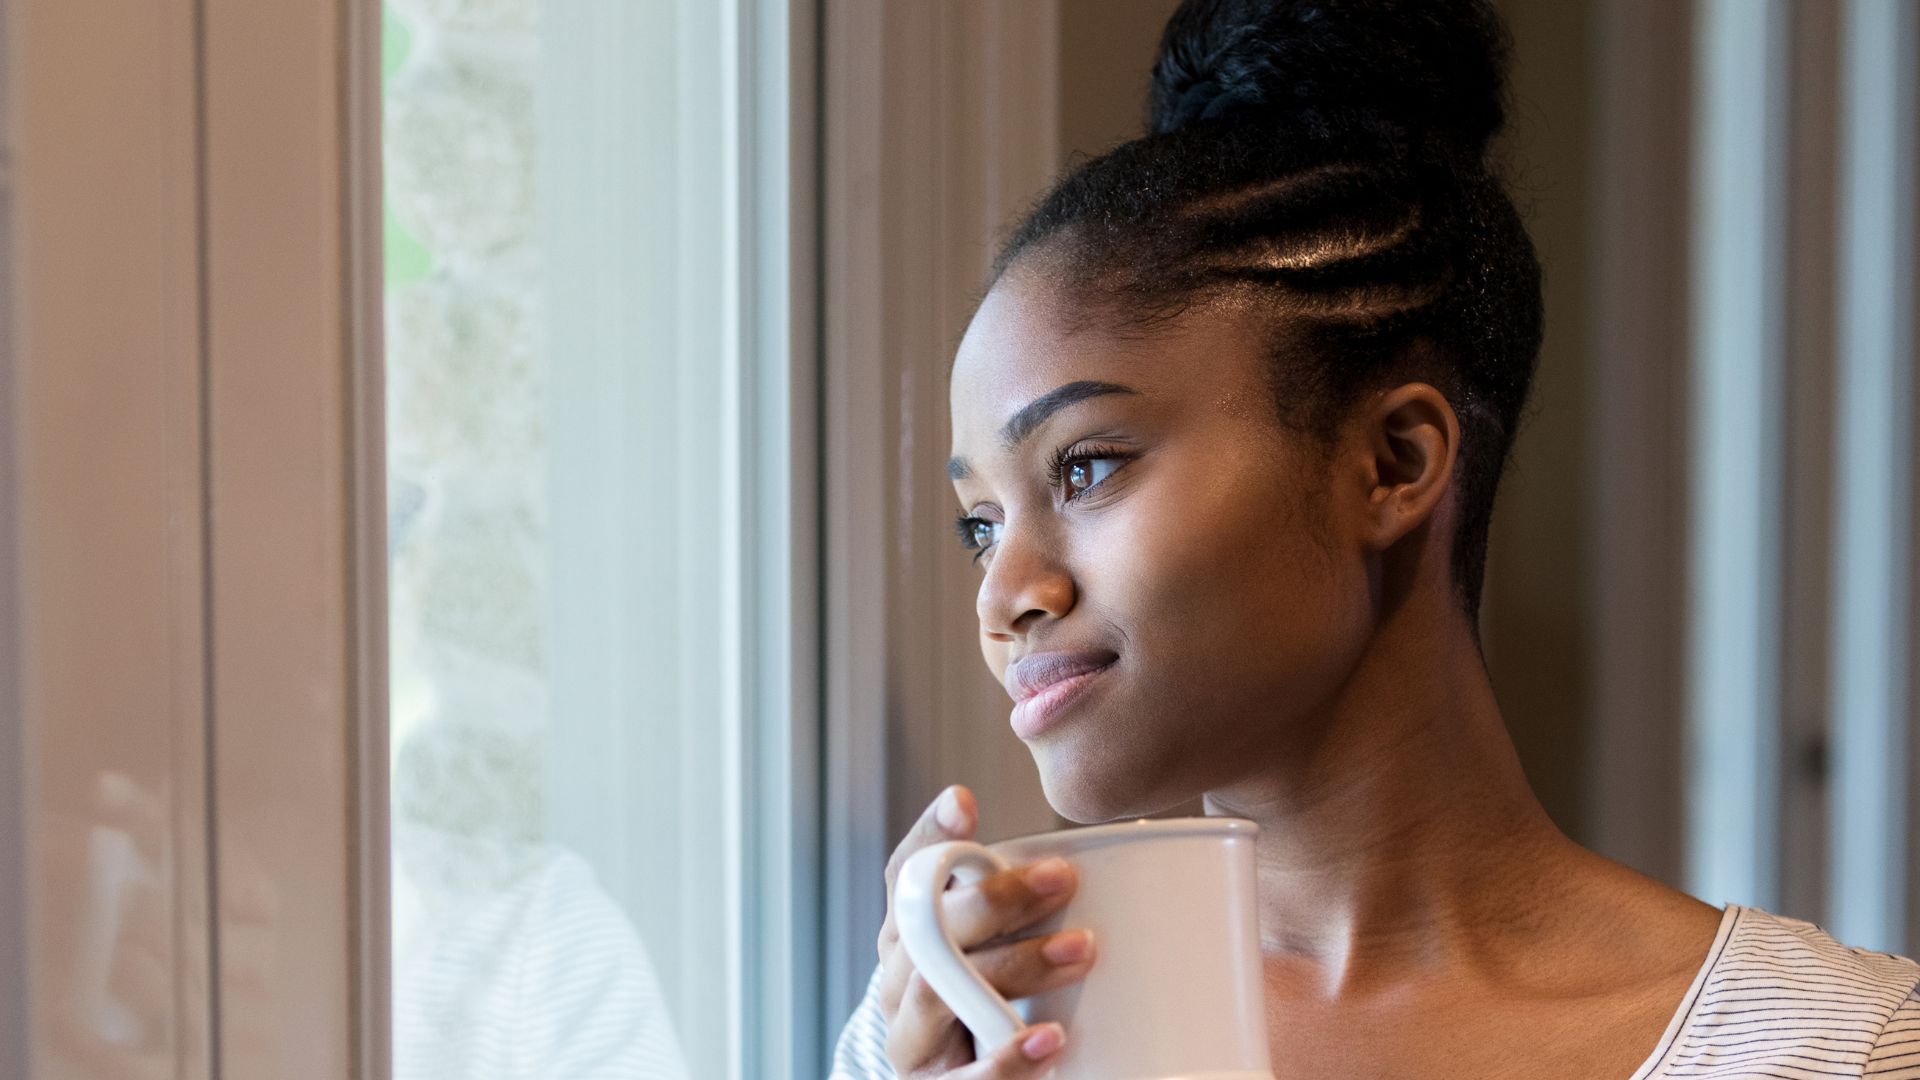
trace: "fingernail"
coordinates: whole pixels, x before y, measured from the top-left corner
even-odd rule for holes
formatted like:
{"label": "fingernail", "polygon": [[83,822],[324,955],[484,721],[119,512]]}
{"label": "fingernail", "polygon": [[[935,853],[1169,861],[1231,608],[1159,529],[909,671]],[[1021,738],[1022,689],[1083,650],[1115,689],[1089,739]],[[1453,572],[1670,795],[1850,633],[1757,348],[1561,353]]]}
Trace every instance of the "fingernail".
{"label": "fingernail", "polygon": [[963,832],[966,824],[965,817],[955,788],[949,787],[939,797],[936,804],[935,813],[936,820],[944,830],[953,833]]}
{"label": "fingernail", "polygon": [[1045,1058],[1057,1051],[1063,1043],[1064,1035],[1063,1030],[1059,1025],[1048,1023],[1034,1030],[1022,1043],[1022,1052],[1031,1060],[1037,1061]]}
{"label": "fingernail", "polygon": [[1046,959],[1057,964],[1071,964],[1083,961],[1092,954],[1092,933],[1083,929],[1068,931],[1054,935],[1042,946],[1041,952]]}
{"label": "fingernail", "polygon": [[1070,866],[1061,858],[1053,857],[1034,864],[1026,873],[1028,885],[1037,893],[1044,895],[1056,894],[1069,886],[1072,880],[1072,872]]}

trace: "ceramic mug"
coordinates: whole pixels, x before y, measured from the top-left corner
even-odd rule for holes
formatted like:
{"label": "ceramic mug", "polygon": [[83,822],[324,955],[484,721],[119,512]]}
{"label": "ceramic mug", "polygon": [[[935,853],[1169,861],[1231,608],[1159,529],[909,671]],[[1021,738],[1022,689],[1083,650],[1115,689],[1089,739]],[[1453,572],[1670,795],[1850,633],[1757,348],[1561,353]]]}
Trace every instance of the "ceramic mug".
{"label": "ceramic mug", "polygon": [[[1128,822],[1065,830],[996,843],[946,842],[924,848],[907,859],[896,880],[893,909],[902,944],[922,976],[973,1035],[978,1056],[989,1056],[1028,1024],[1058,1020],[1069,1036],[1054,1073],[1058,1080],[1272,1080],[1265,1021],[1264,988],[1257,924],[1253,823],[1239,818],[1205,817]],[[1085,979],[1077,984],[1010,1003],[986,982],[945,928],[940,898],[951,876],[965,884],[1016,866],[1057,855],[1078,870],[1079,886],[1065,909],[1032,929],[1035,934],[1085,926],[1093,932],[1097,958]]]}

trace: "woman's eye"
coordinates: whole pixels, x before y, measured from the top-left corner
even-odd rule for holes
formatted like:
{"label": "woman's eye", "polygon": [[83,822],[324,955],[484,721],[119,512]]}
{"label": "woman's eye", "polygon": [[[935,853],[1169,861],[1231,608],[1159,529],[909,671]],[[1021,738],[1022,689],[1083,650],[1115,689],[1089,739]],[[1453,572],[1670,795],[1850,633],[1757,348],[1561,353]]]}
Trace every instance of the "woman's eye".
{"label": "woman's eye", "polygon": [[972,516],[963,516],[955,523],[962,546],[976,553],[976,559],[997,540],[1000,523]]}
{"label": "woman's eye", "polygon": [[1119,468],[1123,461],[1117,458],[1088,458],[1070,462],[1062,478],[1069,499],[1099,484]]}

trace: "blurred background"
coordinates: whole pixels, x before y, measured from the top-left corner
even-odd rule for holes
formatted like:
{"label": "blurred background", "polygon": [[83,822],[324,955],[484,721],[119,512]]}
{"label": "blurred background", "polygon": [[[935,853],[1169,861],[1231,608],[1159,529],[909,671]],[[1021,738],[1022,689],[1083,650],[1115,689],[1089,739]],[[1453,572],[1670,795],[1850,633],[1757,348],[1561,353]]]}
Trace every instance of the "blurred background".
{"label": "blurred background", "polygon": [[[188,1078],[218,1062],[235,1075],[812,1077],[871,971],[887,852],[946,783],[975,788],[989,839],[1057,826],[976,644],[973,571],[952,541],[945,376],[1000,233],[1064,169],[1139,133],[1149,68],[1170,0],[124,0],[119,21],[63,0],[0,7],[0,722],[0,1076]],[[1546,268],[1547,332],[1534,398],[1497,505],[1482,628],[1492,679],[1530,779],[1573,838],[1699,896],[1817,921],[1849,944],[1910,954],[1920,948],[1920,744],[1916,731],[1916,164],[1920,162],[1920,5],[1906,0],[1500,0],[1517,44],[1505,167]]]}

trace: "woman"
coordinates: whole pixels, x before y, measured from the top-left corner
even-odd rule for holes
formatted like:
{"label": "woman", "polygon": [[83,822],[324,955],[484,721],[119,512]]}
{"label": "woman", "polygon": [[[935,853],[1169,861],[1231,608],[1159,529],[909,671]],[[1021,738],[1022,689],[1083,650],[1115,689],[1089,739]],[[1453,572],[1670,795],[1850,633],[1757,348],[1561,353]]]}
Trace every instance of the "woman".
{"label": "woman", "polygon": [[[1539,271],[1529,239],[1486,153],[1503,120],[1506,35],[1488,0],[1186,0],[1167,27],[1153,79],[1149,132],[1065,176],[1010,237],[952,366],[951,399],[961,538],[983,569],[977,604],[984,658],[1017,699],[1011,725],[1033,752],[1050,803],[1083,823],[1157,812],[1202,794],[1207,811],[1257,821],[1263,960],[1277,1077],[1920,1077],[1920,965],[1840,945],[1813,925],[1729,903],[1718,909],[1574,845],[1549,820],[1524,779],[1481,659],[1475,623],[1495,488],[1526,398],[1542,332]],[[906,958],[889,919],[870,991],[840,1041],[835,1076],[978,1079],[1042,1076],[1074,1033],[1038,1024],[986,1060]],[[948,920],[985,974],[1010,999],[1077,981],[1098,963],[1100,945],[1081,930],[1022,936],[1073,893],[1073,868],[1055,861],[1018,868],[947,894]],[[955,787],[928,809],[894,856],[973,832],[977,808]]]}

